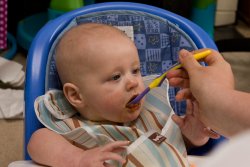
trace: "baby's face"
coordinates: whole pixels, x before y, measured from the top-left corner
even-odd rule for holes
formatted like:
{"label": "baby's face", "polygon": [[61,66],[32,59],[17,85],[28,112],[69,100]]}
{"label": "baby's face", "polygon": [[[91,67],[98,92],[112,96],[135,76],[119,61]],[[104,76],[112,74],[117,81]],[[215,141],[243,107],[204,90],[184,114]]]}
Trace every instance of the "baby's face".
{"label": "baby's face", "polygon": [[131,121],[136,119],[140,113],[142,107],[143,99],[140,104],[132,109],[126,107],[127,103],[135,96],[142,92],[144,90],[144,86],[140,71],[140,64],[137,51],[135,47],[132,43],[128,44],[126,42],[123,46],[119,43],[112,43],[112,45],[104,46],[107,48],[98,48],[103,51],[97,55],[93,55],[88,61],[88,69],[90,70],[84,72],[82,82],[79,87],[83,96],[85,100],[85,111],[80,114],[86,117],[85,112],[88,112],[88,118],[91,113],[91,117],[96,119],[96,121],[100,120],[104,121],[105,120],[115,122],[120,122],[122,123]]}

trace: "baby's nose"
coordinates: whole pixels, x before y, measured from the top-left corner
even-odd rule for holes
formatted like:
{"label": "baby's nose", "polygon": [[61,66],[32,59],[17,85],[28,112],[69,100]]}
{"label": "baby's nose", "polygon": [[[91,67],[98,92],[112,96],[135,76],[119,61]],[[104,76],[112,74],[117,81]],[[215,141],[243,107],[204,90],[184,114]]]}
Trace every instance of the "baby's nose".
{"label": "baby's nose", "polygon": [[139,84],[137,79],[135,78],[137,77],[130,77],[127,79],[126,88],[128,91],[129,91],[137,87],[138,85]]}

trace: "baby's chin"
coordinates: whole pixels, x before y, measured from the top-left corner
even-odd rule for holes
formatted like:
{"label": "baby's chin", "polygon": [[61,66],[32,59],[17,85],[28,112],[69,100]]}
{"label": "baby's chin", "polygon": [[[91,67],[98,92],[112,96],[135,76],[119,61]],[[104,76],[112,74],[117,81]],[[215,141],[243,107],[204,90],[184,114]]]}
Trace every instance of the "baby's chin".
{"label": "baby's chin", "polygon": [[126,112],[128,112],[124,115],[126,115],[126,120],[123,122],[130,122],[136,120],[139,116],[142,110],[142,106],[137,107],[132,109],[127,109]]}
{"label": "baby's chin", "polygon": [[117,123],[122,123],[122,124],[124,123],[128,123],[133,121],[137,119],[139,116],[141,112],[141,108],[135,111],[127,110],[129,109],[123,110],[123,114],[119,117],[121,118],[113,118],[113,120],[109,120]]}

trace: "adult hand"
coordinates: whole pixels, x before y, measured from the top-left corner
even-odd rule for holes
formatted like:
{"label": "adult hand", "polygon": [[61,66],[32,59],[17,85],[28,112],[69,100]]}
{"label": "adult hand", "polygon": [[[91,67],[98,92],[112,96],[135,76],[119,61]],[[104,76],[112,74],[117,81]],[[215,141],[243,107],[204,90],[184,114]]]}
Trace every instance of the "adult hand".
{"label": "adult hand", "polygon": [[[176,94],[176,100],[178,101],[186,99],[194,99],[198,102],[199,106],[200,115],[200,119],[205,125],[210,127],[214,130],[226,136],[232,135],[227,132],[229,127],[232,128],[234,125],[230,126],[230,119],[232,119],[232,115],[235,115],[235,111],[228,111],[229,106],[228,105],[228,101],[233,101],[230,98],[234,91],[234,79],[232,71],[230,66],[217,51],[212,50],[211,54],[204,58],[204,62],[208,65],[207,66],[203,66],[195,60],[192,53],[185,50],[181,50],[179,59],[182,65],[183,65],[183,69],[176,70],[170,71],[167,75],[170,85],[173,86],[183,88]],[[196,52],[202,51],[201,49]]]}
{"label": "adult hand", "polygon": [[[214,96],[212,92],[219,92],[225,89],[230,89],[230,90],[234,89],[234,79],[232,71],[230,65],[223,58],[219,53],[213,50],[211,54],[207,56],[204,60],[208,66],[203,66],[195,60],[192,53],[185,50],[181,50],[179,59],[184,68],[185,69],[181,69],[170,71],[167,75],[167,77],[171,86],[174,86],[182,88],[175,97],[179,101],[189,98],[195,97],[200,102],[205,103],[209,101],[209,96]],[[205,49],[202,49],[195,52],[200,52]]]}
{"label": "adult hand", "polygon": [[199,111],[198,105],[196,101],[187,100],[186,116],[182,117],[175,115],[172,116],[173,121],[179,126],[184,137],[186,144],[187,147],[189,148],[195,146],[201,146],[207,143],[209,139],[209,138],[216,139],[220,137],[221,136],[210,129],[210,128],[205,126],[200,120]]}

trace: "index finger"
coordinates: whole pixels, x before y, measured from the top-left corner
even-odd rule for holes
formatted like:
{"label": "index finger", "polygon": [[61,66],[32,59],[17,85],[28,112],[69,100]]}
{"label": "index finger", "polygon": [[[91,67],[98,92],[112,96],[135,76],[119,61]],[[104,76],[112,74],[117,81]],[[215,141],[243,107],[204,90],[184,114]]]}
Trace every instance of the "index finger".
{"label": "index finger", "polygon": [[209,66],[212,65],[216,65],[217,64],[225,61],[221,54],[220,53],[216,51],[211,49],[212,53],[206,57],[204,58],[204,62],[206,62]]}
{"label": "index finger", "polygon": [[178,69],[174,70],[170,70],[166,75],[167,78],[174,78],[172,77],[179,78],[185,78],[185,79],[189,78],[188,73],[183,69]]}

